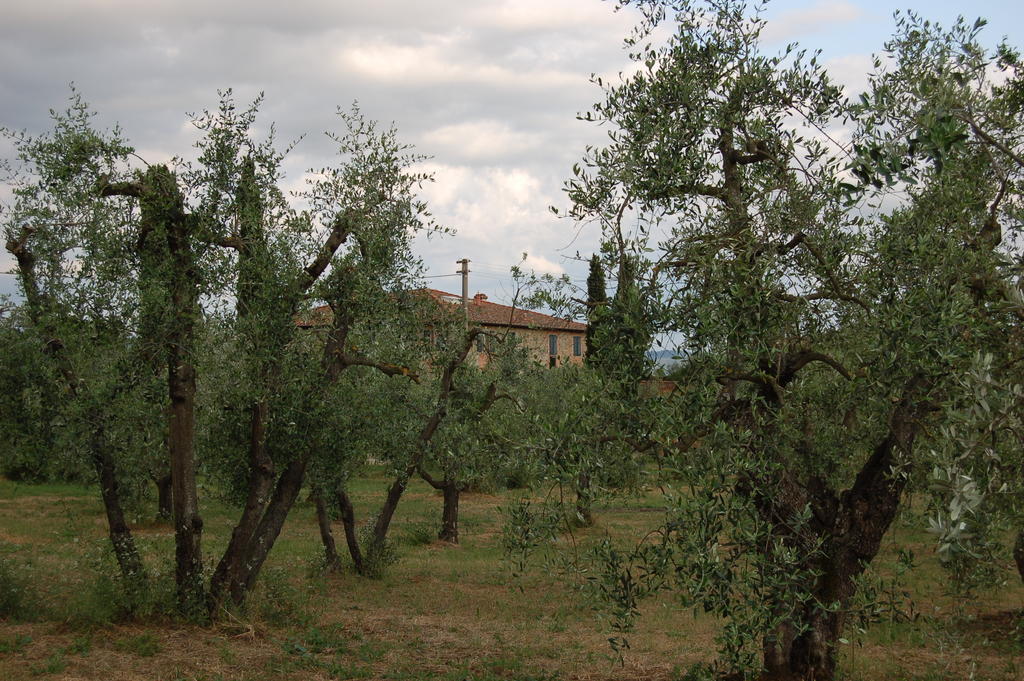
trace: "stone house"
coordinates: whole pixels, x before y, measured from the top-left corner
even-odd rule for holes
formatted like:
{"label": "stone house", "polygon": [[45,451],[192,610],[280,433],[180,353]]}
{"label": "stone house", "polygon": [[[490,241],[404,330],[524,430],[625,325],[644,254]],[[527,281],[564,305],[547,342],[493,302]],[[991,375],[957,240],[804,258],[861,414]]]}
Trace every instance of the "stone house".
{"label": "stone house", "polygon": [[[586,324],[567,320],[536,312],[490,302],[485,294],[478,293],[467,301],[468,319],[470,326],[477,326],[495,335],[501,336],[507,333],[516,336],[537,362],[549,367],[561,366],[567,363],[582,364],[586,351]],[[462,315],[462,296],[430,288],[417,291],[426,294],[456,315]],[[295,321],[302,328],[321,327],[330,324],[331,314],[328,306],[319,306]],[[479,337],[469,356],[480,367],[486,366],[490,358],[487,337]]]}
{"label": "stone house", "polygon": [[[536,312],[490,302],[485,294],[478,293],[467,301],[467,313],[470,326],[477,326],[497,335],[507,333],[515,335],[535,360],[550,368],[568,363],[581,365],[586,352],[586,324],[563,319]],[[452,305],[455,312],[461,312],[462,296],[434,289],[424,289],[423,291],[442,303]],[[481,368],[489,361],[486,339],[480,338],[471,356]]]}

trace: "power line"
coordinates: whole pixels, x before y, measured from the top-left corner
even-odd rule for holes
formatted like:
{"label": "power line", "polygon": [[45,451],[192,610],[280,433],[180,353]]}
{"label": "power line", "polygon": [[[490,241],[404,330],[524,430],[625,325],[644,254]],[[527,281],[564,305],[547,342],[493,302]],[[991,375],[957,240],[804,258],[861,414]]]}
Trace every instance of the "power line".
{"label": "power line", "polygon": [[482,273],[478,271],[471,273],[477,278],[482,278],[500,281],[505,281],[511,279],[512,277],[508,275],[504,276],[490,273]]}
{"label": "power line", "polygon": [[476,261],[474,261],[474,265],[478,268],[482,267],[486,269],[500,270],[506,272],[510,270],[512,266],[510,265],[501,265]]}

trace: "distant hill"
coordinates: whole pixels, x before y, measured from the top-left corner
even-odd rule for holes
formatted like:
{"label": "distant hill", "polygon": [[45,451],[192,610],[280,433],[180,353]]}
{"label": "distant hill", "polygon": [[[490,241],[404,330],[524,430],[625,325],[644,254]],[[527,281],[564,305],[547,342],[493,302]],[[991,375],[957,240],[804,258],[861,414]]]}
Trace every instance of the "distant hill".
{"label": "distant hill", "polygon": [[666,369],[671,367],[678,363],[679,359],[676,358],[678,351],[673,349],[652,350],[648,351],[647,355],[655,364],[656,368]]}

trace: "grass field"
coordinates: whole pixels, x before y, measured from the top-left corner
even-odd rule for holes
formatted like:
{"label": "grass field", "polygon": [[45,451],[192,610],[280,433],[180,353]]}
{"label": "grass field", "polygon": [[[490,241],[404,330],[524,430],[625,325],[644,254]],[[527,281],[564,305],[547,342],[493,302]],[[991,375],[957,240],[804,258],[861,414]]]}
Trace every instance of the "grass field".
{"label": "grass field", "polygon": [[[297,505],[263,572],[260,586],[245,612],[202,628],[155,613],[128,621],[117,618],[117,594],[106,549],[104,516],[95,490],[67,485],[26,485],[0,480],[0,556],[7,567],[0,586],[29,582],[21,619],[0,620],[0,680],[43,678],[103,680],[220,681],[359,679],[486,681],[501,679],[680,679],[692,663],[713,660],[717,621],[679,608],[669,594],[648,603],[621,662],[612,655],[607,640],[612,633],[588,600],[566,580],[540,568],[515,581],[502,558],[500,508],[518,493],[464,495],[460,547],[429,541],[440,515],[440,497],[421,482],[413,482],[399,510],[392,533],[401,558],[380,581],[348,574],[319,575],[320,545],[311,503]],[[898,521],[879,559],[879,574],[892,575],[898,547],[913,548],[919,565],[902,578],[909,597],[895,593],[901,617],[888,618],[863,632],[851,631],[843,648],[841,676],[847,679],[1024,679],[1024,590],[1006,565],[1007,585],[982,593],[966,606],[952,599],[919,518],[909,515]],[[597,509],[597,526],[574,536],[581,543],[604,535],[639,536],[658,520],[650,498],[612,501],[612,506]],[[173,538],[168,525],[142,524],[133,528],[158,579],[153,600],[169,599]],[[227,543],[233,512],[210,501],[203,506],[205,555],[211,563]],[[360,519],[377,506],[386,480],[372,475],[355,482],[353,493]]]}

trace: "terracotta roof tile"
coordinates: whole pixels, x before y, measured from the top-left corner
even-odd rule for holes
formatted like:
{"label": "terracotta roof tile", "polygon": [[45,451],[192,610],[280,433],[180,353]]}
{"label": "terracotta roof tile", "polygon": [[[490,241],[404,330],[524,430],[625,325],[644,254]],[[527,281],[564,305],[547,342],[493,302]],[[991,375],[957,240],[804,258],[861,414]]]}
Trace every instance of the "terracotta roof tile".
{"label": "terracotta roof tile", "polygon": [[[468,314],[470,322],[482,325],[584,332],[588,326],[581,323],[563,319],[536,312],[490,302],[482,294],[478,294],[468,301]],[[461,305],[461,296],[434,289],[422,289],[436,299],[455,305]]]}
{"label": "terracotta roof tile", "polygon": [[[482,294],[478,294],[468,302],[468,313],[470,322],[484,326],[495,326],[581,332],[586,332],[587,325],[536,312],[490,302]],[[296,324],[301,327],[325,326],[330,323],[331,313],[329,306],[320,306],[296,318]],[[461,296],[434,289],[420,289],[440,302],[461,307]]]}

